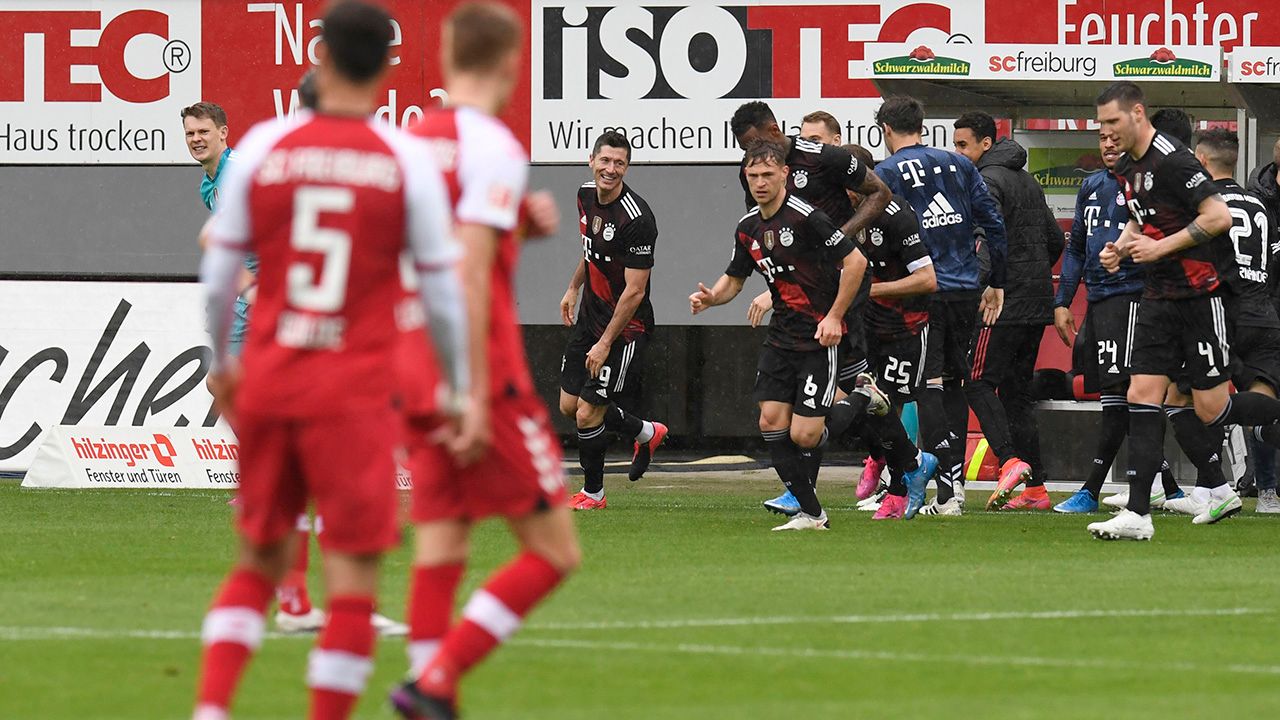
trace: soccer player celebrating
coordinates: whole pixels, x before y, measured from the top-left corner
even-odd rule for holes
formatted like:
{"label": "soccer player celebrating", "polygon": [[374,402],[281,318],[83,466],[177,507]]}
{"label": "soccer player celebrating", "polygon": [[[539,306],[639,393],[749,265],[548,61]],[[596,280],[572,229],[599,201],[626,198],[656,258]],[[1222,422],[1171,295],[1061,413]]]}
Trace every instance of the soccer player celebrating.
{"label": "soccer player celebrating", "polygon": [[[1131,215],[1120,240],[1103,248],[1099,260],[1111,272],[1126,255],[1145,267],[1143,296],[1135,326],[1128,397],[1130,412],[1130,494],[1127,508],[1108,521],[1090,524],[1087,529],[1098,538],[1148,540],[1155,534],[1150,515],[1150,488],[1160,465],[1164,426],[1161,407],[1172,377],[1185,377],[1191,386],[1196,415],[1207,424],[1267,425],[1280,416],[1280,401],[1249,390],[1229,396],[1227,377],[1233,363],[1220,269],[1223,255],[1231,250],[1224,235],[1232,226],[1232,216],[1217,187],[1185,146],[1150,126],[1141,89],[1132,82],[1122,81],[1111,84],[1096,100],[1102,130],[1115,135],[1118,149],[1126,154],[1115,166]],[[1195,518],[1206,523],[1240,508],[1239,498],[1226,484],[1212,491],[1207,512]]]}
{"label": "soccer player celebrating", "polygon": [[845,332],[843,317],[863,281],[866,259],[823,212],[786,192],[788,174],[787,147],[770,139],[749,140],[743,166],[758,207],[745,215],[737,225],[733,255],[728,268],[711,289],[702,284],[690,297],[691,312],[695,315],[711,307],[728,303],[740,292],[747,277],[756,269],[765,277],[774,296],[774,313],[758,367],[754,396],[760,407],[759,425],[779,477],[801,506],[801,510],[778,530],[827,529],[829,522],[816,494],[800,449],[816,448],[824,436],[824,419],[834,402],[841,342]]}
{"label": "soccer player celebrating", "polygon": [[[1052,323],[1052,269],[1062,251],[1065,239],[1038,183],[1025,169],[1027,151],[1012,138],[996,139],[995,119],[984,112],[970,112],[955,121],[954,143],[956,151],[970,160],[979,170],[1004,219],[1007,248],[1007,274],[1003,308],[995,323],[979,323],[972,344],[972,368],[963,388],[987,440],[1003,467],[998,486],[987,502],[987,509],[1050,510],[1050,501],[1046,489],[1031,387],[1044,327]],[[1025,481],[1026,489],[1016,497],[1010,497],[1018,485]]]}
{"label": "soccer player celebrating", "polygon": [[[904,95],[887,98],[877,112],[876,121],[882,126],[891,155],[877,165],[876,171],[894,193],[905,198],[918,214],[922,237],[934,262],[938,291],[932,296],[929,314],[930,331],[925,372],[926,390],[917,397],[920,428],[925,449],[937,455],[941,466],[936,503],[946,505],[954,495],[963,506],[962,468],[968,421],[968,409],[962,385],[970,373],[970,345],[975,319],[979,314],[986,325],[994,324],[1002,310],[1006,247],[1004,223],[980,173],[967,158],[957,153],[927,147],[922,144],[924,109],[920,101]],[[974,231],[983,230],[991,267],[984,291]],[[1011,465],[1008,471],[1022,473],[1026,465]]]}
{"label": "soccer player celebrating", "polygon": [[[464,269],[471,331],[472,407],[485,422],[462,427],[459,439],[493,437],[488,453],[469,452],[470,441],[451,449],[439,444],[427,445],[411,459],[414,481],[412,513],[416,537],[409,603],[411,680],[392,693],[393,707],[405,718],[454,718],[460,679],[516,631],[525,616],[580,564],[580,552],[566,500],[558,444],[550,431],[546,409],[536,394],[527,364],[515,304],[514,282],[520,244],[518,225],[528,174],[528,157],[510,130],[494,117],[508,102],[519,74],[523,30],[521,20],[509,7],[493,2],[469,2],[458,5],[444,21],[440,57],[450,107],[428,112],[413,132],[428,139],[440,157],[450,160],[445,173],[453,203],[457,235],[465,247]],[[494,515],[505,518],[521,549],[511,562],[491,575],[471,596],[457,621],[452,620],[454,601],[467,558],[470,530],[475,522]]]}
{"label": "soccer player celebrating", "polygon": [[649,295],[649,282],[658,231],[653,213],[644,199],[623,181],[631,160],[631,144],[621,133],[609,131],[597,138],[589,162],[594,178],[579,189],[577,199],[583,250],[560,306],[564,324],[573,325],[573,306],[577,303],[579,290],[585,285],[574,333],[562,357],[560,407],[563,416],[575,418],[579,443],[579,461],[585,475],[583,489],[569,500],[574,510],[600,510],[607,506],[604,490],[604,462],[609,440],[606,431],[634,440],[633,462],[628,476],[631,481],[640,480],[667,433],[666,425],[637,418],[622,407],[634,407],[643,364],[644,351],[655,322]]}
{"label": "soccer player celebrating", "polygon": [[[329,597],[329,616],[308,665],[312,718],[347,718],[372,670],[374,600],[381,553],[398,543],[394,456],[397,418],[391,404],[393,380],[383,368],[392,361],[399,256],[406,244],[413,250],[432,330],[452,394],[461,394],[468,386],[462,293],[452,269],[457,253],[449,232],[446,189],[425,146],[371,118],[389,66],[390,18],[381,8],[353,0],[335,5],[325,14],[319,56],[320,114],[261,124],[247,135],[225,185],[200,274],[207,285],[215,354],[211,378],[214,397],[240,436],[242,478],[237,521],[242,540],[239,558],[214,600],[203,626],[204,650],[195,719],[223,720],[247,661],[264,637],[264,611],[289,563],[289,542],[297,515],[313,500],[327,525],[320,537]],[[243,373],[226,350],[236,275],[248,250],[261,258],[258,304],[244,353]]]}

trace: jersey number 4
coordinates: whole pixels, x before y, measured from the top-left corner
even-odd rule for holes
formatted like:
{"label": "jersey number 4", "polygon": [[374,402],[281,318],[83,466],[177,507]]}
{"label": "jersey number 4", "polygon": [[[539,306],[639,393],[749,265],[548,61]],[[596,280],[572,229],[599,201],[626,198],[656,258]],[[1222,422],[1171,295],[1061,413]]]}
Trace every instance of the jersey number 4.
{"label": "jersey number 4", "polygon": [[291,244],[294,250],[323,255],[323,261],[318,275],[311,263],[295,262],[289,267],[287,275],[287,293],[289,305],[301,310],[319,313],[336,313],[344,307],[352,250],[352,238],[347,232],[333,228],[321,227],[318,223],[320,213],[342,214],[351,212],[355,204],[354,192],[350,188],[305,186],[297,189],[294,196],[294,211],[291,229]]}

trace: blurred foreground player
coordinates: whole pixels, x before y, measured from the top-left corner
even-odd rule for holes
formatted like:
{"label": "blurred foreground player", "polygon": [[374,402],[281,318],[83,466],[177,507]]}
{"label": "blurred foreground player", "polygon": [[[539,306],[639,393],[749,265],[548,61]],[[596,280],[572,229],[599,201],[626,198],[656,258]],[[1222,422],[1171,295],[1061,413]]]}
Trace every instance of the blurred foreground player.
{"label": "blurred foreground player", "polygon": [[633,462],[627,477],[637,482],[647,470],[654,452],[667,436],[667,426],[632,415],[626,408],[636,408],[646,348],[655,323],[649,291],[658,231],[652,209],[624,180],[631,158],[631,145],[624,135],[609,130],[596,139],[589,161],[594,178],[580,187],[577,196],[582,252],[560,307],[564,324],[573,325],[573,306],[577,303],[579,290],[585,287],[574,332],[562,358],[559,409],[563,415],[575,419],[579,443],[579,456],[584,475],[584,489],[569,499],[571,509],[592,510],[608,507],[604,492],[604,463],[611,432],[634,442]]}
{"label": "blurred foreground player", "polygon": [[[326,15],[318,51],[320,112],[259,125],[243,140],[243,153],[228,178],[203,264],[215,350],[211,383],[215,398],[240,437],[242,479],[237,523],[243,539],[239,559],[215,599],[202,627],[204,650],[195,719],[218,720],[228,717],[230,702],[247,661],[264,637],[264,610],[288,565],[290,540],[297,515],[312,501],[327,525],[320,536],[329,602],[328,618],[307,666],[312,719],[347,719],[372,670],[375,633],[371,625],[381,553],[399,542],[394,454],[398,419],[391,404],[394,382],[387,371],[397,337],[393,318],[399,259],[406,244],[412,248],[435,341],[455,399],[468,388],[462,291],[454,270],[458,252],[450,236],[446,189],[425,145],[377,122],[371,115],[387,72],[391,19],[382,9],[353,0],[334,5]],[[244,355],[243,373],[226,351],[236,274],[246,252],[261,258],[259,300]]]}
{"label": "blurred foreground player", "polygon": [[[462,437],[492,433],[492,446],[485,455],[439,444],[423,446],[412,457],[415,554],[409,602],[410,642],[408,650],[413,678],[391,694],[393,708],[406,719],[455,717],[460,680],[520,627],[524,617],[580,564],[580,553],[565,493],[558,442],[549,429],[547,411],[533,388],[516,313],[514,282],[519,251],[518,216],[527,183],[527,156],[508,128],[493,116],[505,106],[518,79],[523,30],[521,21],[507,6],[489,2],[460,4],[444,21],[441,49],[442,67],[451,107],[428,113],[414,132],[424,137],[449,164],[445,167],[459,237],[465,248],[463,268],[471,323],[472,413],[492,429],[462,429]],[[467,560],[470,529],[475,522],[494,515],[504,518],[520,546],[517,556],[473,593],[456,622],[451,620],[455,596]]]}

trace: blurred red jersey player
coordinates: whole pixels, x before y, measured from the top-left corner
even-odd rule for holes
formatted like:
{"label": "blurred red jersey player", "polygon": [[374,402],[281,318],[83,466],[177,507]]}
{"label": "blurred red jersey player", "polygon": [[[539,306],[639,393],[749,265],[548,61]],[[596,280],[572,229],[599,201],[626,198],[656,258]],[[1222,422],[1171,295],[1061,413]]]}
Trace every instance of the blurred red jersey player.
{"label": "blurred red jersey player", "polygon": [[[411,667],[416,678],[392,694],[394,707],[405,718],[454,718],[459,679],[517,630],[526,614],[579,565],[580,553],[566,501],[558,443],[549,430],[547,410],[534,392],[517,319],[513,284],[520,245],[517,228],[528,176],[527,156],[508,128],[494,117],[508,100],[518,77],[523,31],[520,20],[506,5],[478,2],[459,5],[444,22],[442,63],[450,107],[427,114],[414,133],[429,140],[444,171],[454,208],[455,231],[464,248],[463,274],[468,297],[471,359],[472,400],[458,440],[491,436],[491,448],[481,456],[418,440],[411,454],[416,545],[409,609]],[[504,517],[520,545],[519,554],[472,595],[456,624],[450,622],[457,588],[467,558],[468,536],[473,523],[489,516]],[[432,428],[427,425],[414,429],[420,439]]]}
{"label": "blurred red jersey player", "polygon": [[[398,337],[394,320],[399,258],[407,244],[412,251],[439,358],[455,398],[468,390],[465,310],[455,266],[459,252],[450,230],[447,190],[425,143],[379,124],[371,116],[387,72],[391,17],[374,5],[349,0],[334,5],[325,16],[317,81],[319,113],[259,125],[245,137],[220,201],[201,275],[208,286],[215,361],[209,386],[240,438],[242,478],[237,523],[242,539],[239,557],[205,619],[202,637],[205,646],[195,718],[222,720],[250,655],[262,641],[265,609],[287,565],[295,518],[311,501],[326,523],[320,538],[329,598],[329,618],[309,659],[307,683],[311,690],[311,718],[346,719],[372,670],[373,629],[370,625],[381,553],[399,541],[393,452],[399,438],[399,418],[391,404],[395,381],[388,371]],[[257,304],[243,357],[243,371],[225,354],[237,270],[246,252],[260,258]]]}

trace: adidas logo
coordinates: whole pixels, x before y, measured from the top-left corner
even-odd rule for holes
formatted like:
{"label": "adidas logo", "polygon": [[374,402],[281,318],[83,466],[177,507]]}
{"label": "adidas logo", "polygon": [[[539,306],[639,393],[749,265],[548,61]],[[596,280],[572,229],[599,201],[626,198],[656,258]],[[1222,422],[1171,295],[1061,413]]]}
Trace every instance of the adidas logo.
{"label": "adidas logo", "polygon": [[816,404],[814,398],[809,398],[804,401],[803,405],[812,409],[816,409]]}
{"label": "adidas logo", "polygon": [[753,251],[758,251],[760,250],[760,246],[758,242],[759,241],[753,240],[751,247],[752,252]]}
{"label": "adidas logo", "polygon": [[1089,196],[1088,200],[1092,201],[1097,200],[1097,192],[1095,191]]}
{"label": "adidas logo", "polygon": [[1220,374],[1219,370],[1215,367],[1212,367],[1206,374],[1207,377],[1218,377]]}
{"label": "adidas logo", "polygon": [[1109,374],[1119,374],[1120,370],[1116,364],[1113,364],[1108,371]]}
{"label": "adidas logo", "polygon": [[930,229],[963,223],[965,218],[959,213],[955,209],[941,192],[937,192],[930,202],[921,219],[921,228]]}
{"label": "adidas logo", "polygon": [[936,448],[940,450],[945,450],[950,448],[949,440],[944,439],[936,445]]}

